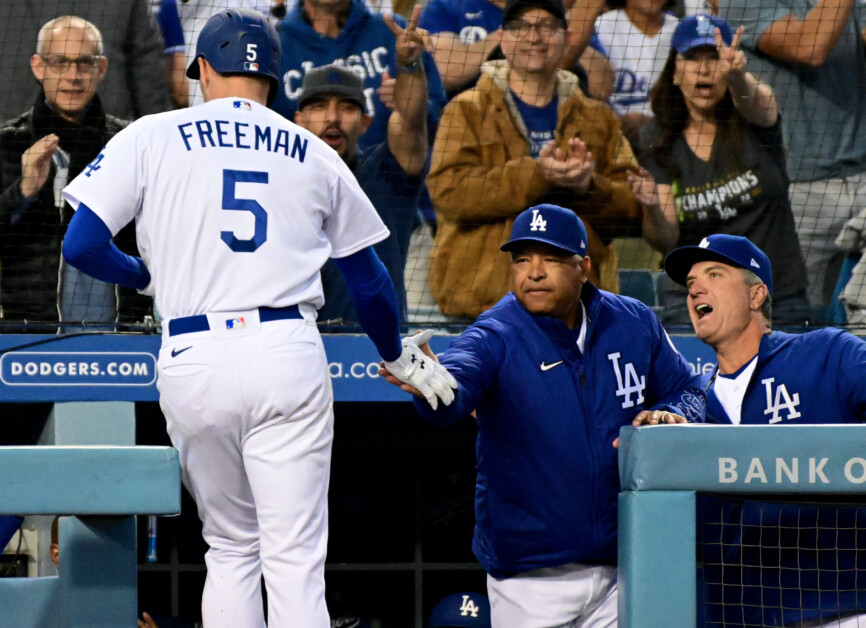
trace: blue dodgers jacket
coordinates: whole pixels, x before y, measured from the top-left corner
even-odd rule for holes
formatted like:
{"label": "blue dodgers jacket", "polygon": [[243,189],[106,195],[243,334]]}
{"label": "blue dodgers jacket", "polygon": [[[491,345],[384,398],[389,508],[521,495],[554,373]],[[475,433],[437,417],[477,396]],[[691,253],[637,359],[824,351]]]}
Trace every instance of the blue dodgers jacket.
{"label": "blue dodgers jacket", "polygon": [[[838,329],[827,328],[802,334],[776,332],[763,336],[759,348],[757,365],[745,393],[741,415],[743,424],[828,424],[866,422],[866,342]],[[716,395],[714,389],[711,385],[708,391],[708,423],[731,423]]]}
{"label": "blue dodgers jacket", "polygon": [[[706,626],[788,625],[866,610],[866,592],[857,574],[866,570],[866,557],[856,535],[866,519],[866,508],[843,508],[727,500],[702,495],[699,540],[704,565]],[[866,422],[866,342],[838,329],[824,329],[802,334],[772,333],[761,338],[756,367],[744,395],[741,424],[820,424]],[[731,422],[711,386],[708,390],[707,423],[727,424]]]}
{"label": "blue dodgers jacket", "polygon": [[615,564],[617,545],[617,499],[619,484],[616,450],[611,446],[621,427],[629,424],[641,409],[667,408],[698,422],[704,419],[705,397],[686,360],[677,353],[655,315],[639,301],[607,293],[585,283],[581,297],[588,315],[584,354],[576,345],[578,330],[570,330],[559,320],[529,313],[511,292],[480,317],[439,358],[460,384],[453,404],[433,412],[425,400],[416,400],[416,408],[430,422],[449,425],[476,409],[479,431],[477,442],[476,524],[472,548],[481,564],[494,577],[501,578],[534,569],[571,563]]}
{"label": "blue dodgers jacket", "polygon": [[[305,73],[310,69],[333,63],[338,63],[352,70],[364,79],[364,91],[367,102],[367,113],[373,116],[373,121],[359,141],[359,147],[365,148],[385,142],[387,138],[387,123],[391,113],[381,102],[376,92],[381,83],[382,76],[386,70],[392,78],[396,78],[395,38],[381,15],[371,13],[362,0],[352,0],[347,21],[336,38],[323,36],[316,32],[303,16],[303,0],[299,0],[279,26],[282,49],[282,83],[272,108],[293,122],[297,107],[297,100]],[[444,87],[432,56],[426,52],[422,58],[428,82],[428,134],[433,137],[440,112],[446,102]],[[394,15],[395,21],[405,28],[406,22],[400,15]]]}

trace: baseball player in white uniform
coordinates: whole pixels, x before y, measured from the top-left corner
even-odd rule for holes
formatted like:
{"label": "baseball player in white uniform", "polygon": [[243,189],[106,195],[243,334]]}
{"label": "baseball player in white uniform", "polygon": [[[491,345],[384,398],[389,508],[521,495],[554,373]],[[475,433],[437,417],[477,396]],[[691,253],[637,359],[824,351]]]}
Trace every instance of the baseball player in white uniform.
{"label": "baseball player in white uniform", "polygon": [[[212,16],[198,38],[196,58],[186,73],[201,83],[204,105],[142,118],[117,135],[63,193],[76,211],[66,236],[64,254],[68,262],[96,277],[155,293],[163,319],[163,341],[158,360],[160,401],[172,441],[179,451],[185,483],[195,499],[209,548],[202,610],[205,626],[240,628],[265,626],[260,579],[263,574],[268,590],[268,621],[271,627],[327,628],[330,624],[324,597],[324,567],[327,539],[327,494],[333,427],[332,393],[325,354],[315,323],[315,310],[324,304],[319,270],[329,256],[335,259],[353,293],[361,321],[388,366],[414,386],[421,385],[432,405],[451,402],[456,383],[442,367],[421,354],[414,339],[400,341],[394,285],[370,246],[389,235],[376,212],[337,153],[317,137],[266,108],[278,86],[280,43],[274,27],[258,12],[232,8]],[[134,218],[142,259],[125,256],[110,243],[111,236]]]}

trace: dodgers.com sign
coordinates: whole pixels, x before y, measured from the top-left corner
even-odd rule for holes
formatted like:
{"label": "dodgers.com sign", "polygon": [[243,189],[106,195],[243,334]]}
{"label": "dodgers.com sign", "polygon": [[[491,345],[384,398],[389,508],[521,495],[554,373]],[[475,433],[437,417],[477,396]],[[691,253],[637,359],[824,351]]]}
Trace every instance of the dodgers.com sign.
{"label": "dodgers.com sign", "polygon": [[155,358],[151,353],[137,352],[54,352],[23,351],[3,354],[0,358],[0,381],[8,386],[150,386],[156,382],[156,365]]}

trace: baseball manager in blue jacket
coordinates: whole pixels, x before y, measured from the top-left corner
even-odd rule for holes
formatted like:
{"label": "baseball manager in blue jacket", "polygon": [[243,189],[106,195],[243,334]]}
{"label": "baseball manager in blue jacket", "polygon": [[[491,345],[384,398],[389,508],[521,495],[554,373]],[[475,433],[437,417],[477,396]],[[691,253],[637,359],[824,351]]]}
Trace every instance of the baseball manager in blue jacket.
{"label": "baseball manager in blue jacket", "polygon": [[440,360],[459,382],[456,398],[449,408],[430,413],[418,402],[415,408],[430,422],[448,426],[476,410],[478,425],[474,552],[487,572],[492,624],[496,628],[606,627],[616,625],[617,597],[616,573],[618,468],[613,442],[622,426],[631,424],[635,416],[650,416],[658,423],[703,420],[706,400],[687,362],[677,353],[652,310],[638,301],[599,290],[587,282],[591,261],[586,255],[586,229],[573,211],[552,205],[539,205],[522,212],[514,223],[511,239],[501,247],[511,255],[514,288],[452,343]]}
{"label": "baseball manager in blue jacket", "polygon": [[[665,258],[665,270],[673,280],[688,288],[688,311],[697,337],[715,350],[718,368],[707,380],[707,422],[723,424],[772,424],[776,425],[854,423],[866,422],[866,343],[843,330],[828,328],[795,335],[771,330],[773,279],[769,258],[747,238],[717,233],[703,239],[699,245],[677,248]],[[768,503],[723,501],[724,524],[719,526],[719,514],[707,515],[700,529],[706,591],[705,613],[708,626],[802,625],[842,627],[866,626],[866,589],[861,576],[866,567],[866,555],[856,533],[866,519],[866,508],[813,507]]]}

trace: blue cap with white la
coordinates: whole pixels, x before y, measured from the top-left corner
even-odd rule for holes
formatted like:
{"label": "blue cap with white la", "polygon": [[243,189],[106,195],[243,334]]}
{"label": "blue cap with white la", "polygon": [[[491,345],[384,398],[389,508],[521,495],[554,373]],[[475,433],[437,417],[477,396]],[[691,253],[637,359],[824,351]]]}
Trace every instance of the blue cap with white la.
{"label": "blue cap with white la", "polygon": [[511,251],[519,244],[525,242],[541,242],[562,250],[568,253],[586,257],[587,243],[587,235],[585,227],[582,222],[572,210],[550,204],[542,204],[530,208],[522,212],[515,220],[512,230],[511,239],[499,248],[503,251]]}
{"label": "blue cap with white la", "polygon": [[731,45],[733,38],[733,32],[729,24],[724,19],[714,16],[702,14],[683,18],[679,23],[671,39],[671,47],[676,50],[679,54],[683,54],[692,49],[705,46],[716,47],[715,29],[719,28],[723,40],[726,45]]}
{"label": "blue cap with white la", "polygon": [[448,595],[438,602],[431,612],[427,624],[428,628],[491,628],[490,605],[486,595],[475,593],[464,592]]}
{"label": "blue cap with white la", "polygon": [[749,270],[762,280],[772,295],[773,289],[773,282],[771,264],[765,253],[745,237],[725,234],[717,234],[706,237],[696,246],[686,246],[678,248],[669,253],[664,261],[664,270],[677,283],[685,286],[687,277],[693,265],[703,261],[717,261]]}

